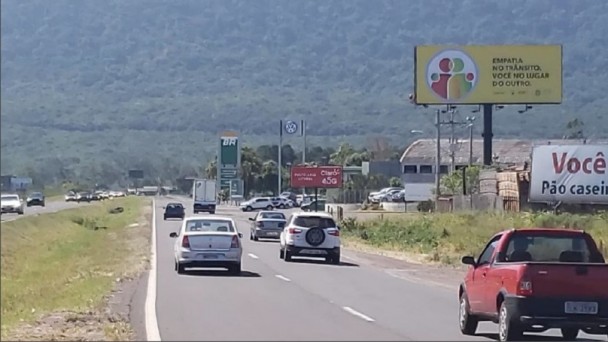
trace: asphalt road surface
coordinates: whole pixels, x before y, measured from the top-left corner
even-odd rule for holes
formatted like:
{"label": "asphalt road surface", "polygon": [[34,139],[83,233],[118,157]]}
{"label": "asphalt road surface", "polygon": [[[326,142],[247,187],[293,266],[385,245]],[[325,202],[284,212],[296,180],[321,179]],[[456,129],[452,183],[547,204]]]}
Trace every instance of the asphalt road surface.
{"label": "asphalt road surface", "polygon": [[11,213],[9,214],[1,214],[1,222],[13,221],[27,216],[44,214],[56,212],[67,209],[74,208],[80,206],[85,206],[91,204],[85,202],[79,203],[74,202],[56,201],[48,201],[45,207],[38,206],[34,206],[30,207],[25,206],[24,214],[20,215]]}
{"label": "asphalt road surface", "polygon": [[[234,340],[319,340],[345,340],[392,341],[402,340],[487,341],[496,339],[497,325],[481,322],[477,336],[463,336],[458,329],[458,317],[457,278],[448,284],[403,276],[381,265],[381,261],[369,262],[357,253],[346,250],[342,251],[343,261],[341,265],[330,265],[312,261],[286,262],[280,259],[278,242],[250,241],[248,237],[251,213],[242,213],[235,207],[222,206],[215,215],[234,217],[244,238],[243,272],[241,276],[229,276],[221,269],[178,275],[174,269],[172,249],[173,239],[169,237],[170,232],[177,231],[181,220],[162,221],[162,206],[175,198],[163,198],[156,201],[157,219],[157,268],[156,313],[161,340],[203,341]],[[531,340],[556,340],[560,335],[556,329],[543,334],[528,335]],[[603,336],[580,334],[579,339],[606,340]],[[185,204],[191,216],[191,200],[184,198],[180,201]]]}

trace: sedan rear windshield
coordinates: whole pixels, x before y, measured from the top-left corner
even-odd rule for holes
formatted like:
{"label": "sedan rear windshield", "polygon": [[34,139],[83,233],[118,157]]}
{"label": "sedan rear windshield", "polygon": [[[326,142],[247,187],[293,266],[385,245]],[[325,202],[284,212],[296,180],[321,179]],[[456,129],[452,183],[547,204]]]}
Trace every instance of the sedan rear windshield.
{"label": "sedan rear windshield", "polygon": [[545,235],[516,235],[509,241],[505,257],[505,261],[509,262],[521,262],[525,261],[542,262],[603,262],[601,256],[592,254],[587,242],[585,235],[567,235],[547,234]]}
{"label": "sedan rear windshield", "polygon": [[186,231],[189,232],[235,232],[235,228],[233,226],[231,221],[223,220],[196,219],[194,220],[188,220],[186,224]]}
{"label": "sedan rear windshield", "polygon": [[336,227],[335,221],[331,218],[315,216],[302,216],[295,218],[294,223],[297,226],[307,228],[311,228],[316,227],[324,229],[325,228],[332,228]]}
{"label": "sedan rear windshield", "polygon": [[260,216],[263,219],[285,219],[285,218],[284,214],[280,213],[261,213]]}

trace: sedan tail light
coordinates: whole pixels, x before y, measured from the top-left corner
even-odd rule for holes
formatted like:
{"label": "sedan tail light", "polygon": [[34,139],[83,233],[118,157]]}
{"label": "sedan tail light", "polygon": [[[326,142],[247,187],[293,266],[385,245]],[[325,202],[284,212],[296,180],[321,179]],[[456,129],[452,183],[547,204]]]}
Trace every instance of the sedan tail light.
{"label": "sedan tail light", "polygon": [[239,248],[240,244],[239,245],[239,240],[237,235],[234,235],[232,238],[231,244],[231,248]]}
{"label": "sedan tail light", "polygon": [[190,245],[188,236],[184,236],[182,242],[182,247],[185,248],[190,248]]}
{"label": "sedan tail light", "polygon": [[263,222],[259,221],[257,223],[256,221],[256,226],[260,228],[264,227],[263,226]]}
{"label": "sedan tail light", "polygon": [[302,230],[298,228],[288,228],[288,233],[291,234],[298,234],[302,232]]}

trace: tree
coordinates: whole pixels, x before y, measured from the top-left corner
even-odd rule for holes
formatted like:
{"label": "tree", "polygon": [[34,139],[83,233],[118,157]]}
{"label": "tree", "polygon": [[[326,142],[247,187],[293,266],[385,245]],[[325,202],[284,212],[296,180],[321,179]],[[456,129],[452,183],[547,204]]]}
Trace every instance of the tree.
{"label": "tree", "polygon": [[[457,170],[442,177],[440,181],[441,194],[445,195],[459,195],[463,194],[463,170]],[[466,168],[465,174],[466,180],[467,194],[477,193],[479,189],[479,176],[481,169],[479,166],[471,166]]]}
{"label": "tree", "polygon": [[389,181],[389,185],[392,187],[402,187],[402,182],[400,178],[396,177],[391,177]]}
{"label": "tree", "polygon": [[585,138],[584,129],[583,131],[584,125],[583,121],[578,119],[579,118],[575,118],[567,123],[566,128],[566,133],[563,138],[566,139],[583,139]]}

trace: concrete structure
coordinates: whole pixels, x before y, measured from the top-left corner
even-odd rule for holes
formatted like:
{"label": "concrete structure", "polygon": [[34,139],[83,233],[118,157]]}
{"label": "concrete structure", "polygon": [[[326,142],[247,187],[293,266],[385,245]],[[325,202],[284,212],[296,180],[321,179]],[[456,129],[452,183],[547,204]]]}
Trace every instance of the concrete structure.
{"label": "concrete structure", "polygon": [[[406,148],[400,159],[401,169],[401,178],[406,190],[406,194],[418,198],[432,199],[435,180],[436,139],[418,139]],[[582,140],[531,140],[509,139],[494,139],[493,144],[494,163],[501,166],[509,166],[522,165],[531,161],[531,154],[533,146],[551,144],[557,145],[584,144]],[[459,139],[456,145],[454,158],[456,171],[469,164],[469,139]],[[449,144],[449,139],[441,139],[441,161],[440,174],[448,174],[451,162]],[[483,139],[473,140],[472,161],[474,165],[483,165]],[[595,141],[587,140],[587,144],[602,144],[606,141]]]}

